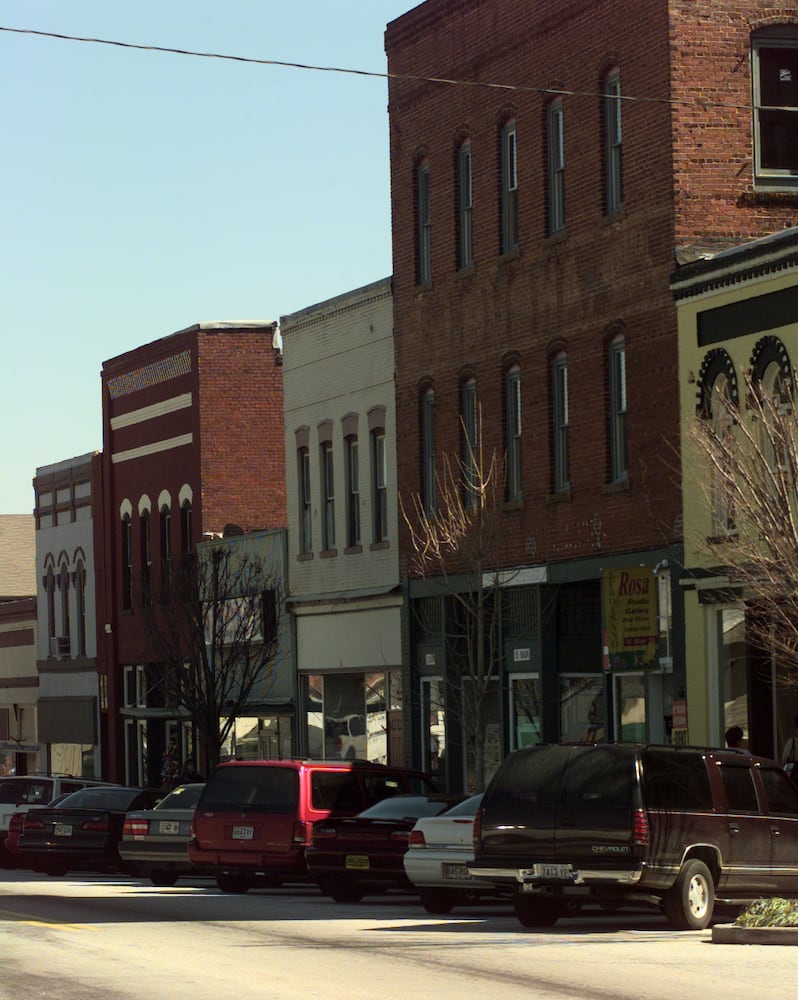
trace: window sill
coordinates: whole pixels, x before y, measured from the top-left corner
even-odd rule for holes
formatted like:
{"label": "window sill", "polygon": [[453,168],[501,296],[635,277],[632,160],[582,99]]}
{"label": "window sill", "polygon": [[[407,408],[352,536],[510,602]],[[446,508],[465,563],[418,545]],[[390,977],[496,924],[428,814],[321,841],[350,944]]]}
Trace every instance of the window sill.
{"label": "window sill", "polygon": [[363,552],[362,545],[358,544],[357,545],[349,546],[344,549],[344,555],[358,554]]}
{"label": "window sill", "polygon": [[433,284],[431,280],[427,282],[415,284],[414,289],[414,294],[419,295],[428,292],[432,290]]}
{"label": "window sill", "polygon": [[613,494],[627,492],[630,490],[630,483],[628,477],[617,481],[604,484],[601,490],[603,494]]}
{"label": "window sill", "polygon": [[466,267],[458,268],[455,273],[455,279],[465,279],[473,276],[475,272],[475,265],[472,263]]}
{"label": "window sill", "polygon": [[552,233],[545,236],[542,244],[544,248],[549,247],[556,247],[568,238],[568,230],[564,227]]}
{"label": "window sill", "polygon": [[314,559],[314,553],[311,552],[307,553],[301,553],[297,555],[297,561],[301,562],[310,561]]}
{"label": "window sill", "polygon": [[387,540],[381,540],[383,541],[375,542],[371,543],[369,547],[371,551],[377,551],[386,550],[390,548],[390,542]]}
{"label": "window sill", "polygon": [[740,201],[742,205],[753,205],[794,204],[798,202],[798,177],[778,181],[774,180],[770,181],[764,180],[755,183],[754,190],[747,192],[741,196]]}
{"label": "window sill", "polygon": [[321,551],[319,554],[319,559],[328,559],[332,558],[337,557],[338,553],[336,548]]}
{"label": "window sill", "polygon": [[502,505],[502,509],[505,511],[522,510],[524,505],[522,496],[509,500],[505,500]]}
{"label": "window sill", "polygon": [[736,543],[739,539],[739,534],[735,531],[731,531],[725,534],[715,535],[706,537],[706,543],[710,545],[718,545]]}
{"label": "window sill", "polygon": [[601,217],[599,225],[607,227],[619,223],[625,219],[625,209],[622,207],[612,212],[604,213]]}
{"label": "window sill", "polygon": [[520,258],[521,254],[520,247],[517,246],[509,250],[500,253],[498,260],[499,265],[503,265]]}
{"label": "window sill", "polygon": [[567,502],[570,502],[573,498],[573,492],[570,486],[569,486],[546,496],[546,504],[549,506]]}

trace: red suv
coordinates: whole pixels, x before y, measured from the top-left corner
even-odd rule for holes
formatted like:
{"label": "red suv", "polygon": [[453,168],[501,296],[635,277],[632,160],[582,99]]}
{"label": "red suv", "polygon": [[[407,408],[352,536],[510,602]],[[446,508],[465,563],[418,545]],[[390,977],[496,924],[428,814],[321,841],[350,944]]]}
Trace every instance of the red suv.
{"label": "red suv", "polygon": [[330,816],[353,816],[384,798],[397,793],[425,794],[438,791],[434,781],[422,772],[359,761],[263,760],[230,762],[220,765],[210,778],[196,806],[187,853],[193,866],[215,872],[218,886],[224,892],[243,893],[257,884],[277,886],[286,881],[310,881],[305,860],[305,847],[310,843],[312,823]]}

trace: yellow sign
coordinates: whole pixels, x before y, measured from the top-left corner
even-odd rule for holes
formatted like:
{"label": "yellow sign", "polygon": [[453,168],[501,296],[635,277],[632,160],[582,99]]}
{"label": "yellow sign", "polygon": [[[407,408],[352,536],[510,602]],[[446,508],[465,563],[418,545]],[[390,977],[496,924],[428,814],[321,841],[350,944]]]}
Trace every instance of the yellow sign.
{"label": "yellow sign", "polygon": [[656,578],[648,567],[635,568],[604,570],[603,577],[604,603],[607,651],[609,670],[632,669],[656,665],[658,648],[657,595]]}

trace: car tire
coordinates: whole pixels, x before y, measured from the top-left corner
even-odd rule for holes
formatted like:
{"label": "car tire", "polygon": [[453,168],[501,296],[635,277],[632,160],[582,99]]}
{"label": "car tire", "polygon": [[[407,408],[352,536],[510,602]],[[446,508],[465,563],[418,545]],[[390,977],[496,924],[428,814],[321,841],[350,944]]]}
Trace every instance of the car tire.
{"label": "car tire", "polygon": [[363,889],[355,882],[344,878],[333,877],[326,881],[322,889],[324,893],[332,898],[336,903],[359,903],[365,894]]}
{"label": "car tire", "polygon": [[682,930],[700,930],[706,928],[711,921],[714,907],[715,889],[713,879],[708,867],[699,859],[690,859],[683,864],[674,886],[663,896],[663,908],[669,924],[672,928]]}
{"label": "car tire", "polygon": [[555,925],[562,911],[554,901],[519,895],[513,898],[513,907],[517,920],[525,927],[549,927]]}
{"label": "car tire", "polygon": [[51,877],[62,877],[66,875],[69,869],[67,863],[55,862],[48,862],[43,866],[44,873]]}
{"label": "car tire", "polygon": [[223,892],[229,894],[246,894],[252,885],[252,882],[249,876],[235,873],[221,873],[216,876],[217,887]]}
{"label": "car tire", "polygon": [[150,880],[154,886],[161,887],[171,887],[175,885],[179,877],[177,873],[172,872],[165,870],[157,870],[150,873]]}
{"label": "car tire", "polygon": [[444,915],[450,913],[453,908],[455,901],[453,893],[445,889],[429,888],[420,891],[421,904],[426,912],[431,914]]}

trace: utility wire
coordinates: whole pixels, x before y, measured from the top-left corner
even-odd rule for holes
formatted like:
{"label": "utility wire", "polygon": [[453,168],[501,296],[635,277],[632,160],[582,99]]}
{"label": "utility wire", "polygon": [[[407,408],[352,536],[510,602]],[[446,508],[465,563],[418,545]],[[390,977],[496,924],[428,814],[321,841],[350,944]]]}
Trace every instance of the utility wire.
{"label": "utility wire", "polygon": [[[674,106],[696,107],[704,110],[715,108],[750,111],[759,110],[756,105],[718,102],[702,96],[690,99],[643,97],[623,94],[611,95],[595,92],[448,78],[372,71],[331,66],[324,66],[211,52],[206,52],[163,46],[141,44],[37,30],[0,26],[0,31],[61,40],[112,46],[127,49],[243,63],[313,71],[345,74],[391,80],[500,90],[514,92],[524,92],[550,96],[562,96],[612,99],[630,103],[660,104]],[[798,112],[798,107],[766,105],[768,110]]]}

